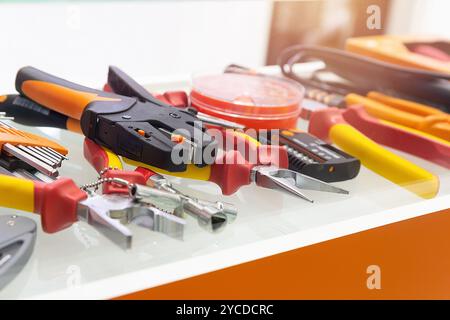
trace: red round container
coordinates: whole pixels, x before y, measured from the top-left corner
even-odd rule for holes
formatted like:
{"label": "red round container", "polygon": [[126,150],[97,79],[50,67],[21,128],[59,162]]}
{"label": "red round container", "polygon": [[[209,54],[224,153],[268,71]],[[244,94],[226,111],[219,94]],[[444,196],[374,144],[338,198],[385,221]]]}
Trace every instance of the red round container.
{"label": "red round container", "polygon": [[239,123],[249,128],[260,129],[270,129],[293,128],[297,127],[297,120],[301,110],[301,104],[304,93],[304,88],[295,82],[288,79],[264,76],[229,73],[201,76],[193,79],[193,87],[190,95],[191,105],[201,112],[214,116]]}

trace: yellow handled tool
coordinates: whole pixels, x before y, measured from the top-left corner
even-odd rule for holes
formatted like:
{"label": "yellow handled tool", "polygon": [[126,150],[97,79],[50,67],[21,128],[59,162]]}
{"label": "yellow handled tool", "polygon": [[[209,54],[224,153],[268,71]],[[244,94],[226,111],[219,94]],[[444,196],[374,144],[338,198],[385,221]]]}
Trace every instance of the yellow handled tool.
{"label": "yellow handled tool", "polygon": [[342,116],[342,110],[335,108],[330,108],[317,111],[311,117],[309,125],[309,132],[326,141],[334,143],[346,152],[359,159],[364,166],[391,181],[401,186],[423,198],[428,199],[435,197],[439,190],[439,178],[426,170],[391,152],[382,147],[372,140],[367,137],[347,123]]}

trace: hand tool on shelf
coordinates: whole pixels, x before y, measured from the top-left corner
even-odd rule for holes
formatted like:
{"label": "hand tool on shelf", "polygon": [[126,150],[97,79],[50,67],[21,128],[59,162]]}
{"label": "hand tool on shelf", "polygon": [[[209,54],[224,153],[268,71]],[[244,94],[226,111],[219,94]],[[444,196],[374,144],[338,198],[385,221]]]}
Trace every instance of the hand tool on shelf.
{"label": "hand tool on shelf", "polygon": [[[63,230],[78,221],[83,221],[91,225],[113,242],[122,248],[126,249],[131,248],[132,240],[132,233],[125,225],[132,223],[153,231],[157,231],[178,239],[182,238],[185,223],[183,219],[165,212],[147,204],[139,201],[134,197],[112,194],[100,195],[82,190],[70,178],[60,178],[50,183],[28,180],[0,174],[0,206],[41,214],[42,229],[48,233],[54,233]],[[123,183],[120,179],[118,183]],[[110,183],[114,183],[113,179]]]}
{"label": "hand tool on shelf", "polygon": [[[23,169],[27,169],[31,167],[51,177],[56,177],[58,174],[58,167],[60,167],[68,152],[64,147],[54,142],[39,136],[19,130],[3,121],[0,121],[0,164],[8,170]],[[17,159],[27,165],[18,165]]]}
{"label": "hand tool on shelf", "polygon": [[445,140],[450,141],[450,114],[441,111],[431,107],[402,99],[392,97],[376,92],[369,92],[366,97],[355,94],[350,94],[346,95],[345,100],[347,105],[351,105],[358,104],[363,105],[367,113],[379,119],[388,121],[417,130],[424,132]]}
{"label": "hand tool on shelf", "polygon": [[326,182],[334,182],[352,179],[358,175],[360,167],[360,161],[344,152],[330,145],[310,134],[304,131],[297,129],[288,129],[275,132],[271,134],[267,143],[260,136],[259,141],[268,144],[272,140],[277,141],[281,145],[286,146],[289,160],[289,169]]}
{"label": "hand tool on shelf", "polygon": [[[16,89],[22,95],[42,106],[62,114],[70,118],[80,121],[81,130],[86,137],[122,156],[170,171],[185,171],[187,162],[175,163],[172,159],[173,151],[179,153],[184,160],[186,158],[197,167],[208,165],[204,159],[214,159],[216,148],[215,143],[194,116],[188,112],[165,104],[161,102],[143,102],[133,97],[128,97],[87,88],[56,77],[31,67],[25,67],[19,70],[16,79]],[[189,148],[180,148],[180,141],[172,141],[170,134],[175,132],[182,136]],[[209,157],[203,157],[207,149]]]}
{"label": "hand tool on shelf", "polygon": [[0,215],[0,290],[4,287],[16,277],[27,263],[32,254],[34,247],[36,236],[36,223],[31,219],[15,215]]}
{"label": "hand tool on shelf", "polygon": [[450,169],[450,142],[432,135],[395,123],[385,120],[375,118],[370,115],[362,105],[352,105],[345,109],[342,113],[343,118],[350,124],[371,139],[379,143],[419,157]]}
{"label": "hand tool on shelf", "polygon": [[160,95],[154,96],[147,90],[119,68],[114,66],[109,66],[108,73],[107,84],[104,89],[107,91],[111,91],[117,94],[131,97],[135,97],[141,101],[143,101],[155,104],[161,104],[173,106],[190,113],[205,124],[226,128],[239,129],[243,129],[244,126],[235,122],[230,121],[216,117],[211,116],[202,112],[198,112],[196,108],[189,106],[189,99],[186,93],[182,91],[173,92],[169,95]]}
{"label": "hand tool on shelf", "polygon": [[[356,93],[362,95],[374,90],[386,93],[395,93],[403,98],[434,106],[447,112],[450,107],[450,88],[449,84],[450,74],[439,72],[415,69],[381,61],[357,54],[336,49],[315,46],[297,45],[285,49],[279,56],[278,63],[284,75],[289,78],[297,81],[310,90],[314,89],[343,96],[349,93]],[[342,88],[333,83],[328,83],[317,79],[300,76],[294,72],[294,64],[311,59],[323,61],[326,65],[325,69],[346,80],[347,84]],[[335,98],[334,103],[340,100]],[[341,103],[345,102],[341,98]]]}
{"label": "hand tool on shelf", "polygon": [[391,181],[422,197],[427,199],[435,197],[439,190],[439,178],[426,170],[389,151],[382,147],[372,140],[347,123],[342,115],[343,110],[336,108],[330,108],[314,112],[311,117],[308,131],[326,141],[334,143],[348,153],[359,159],[364,166]]}
{"label": "hand tool on shelf", "polygon": [[[221,230],[230,222],[234,221],[237,214],[237,210],[233,205],[222,202],[214,202],[197,199],[184,194],[173,187],[167,179],[151,170],[141,167],[137,167],[135,171],[123,170],[121,158],[110,151],[96,144],[92,141],[86,138],[84,142],[84,156],[96,170],[99,174],[101,179],[108,181],[115,178],[122,179],[132,186],[132,196],[137,197],[141,201],[149,201],[152,203],[157,203],[158,207],[162,206],[180,216],[185,213],[197,219],[199,225],[211,232],[217,232]],[[128,187],[121,185],[107,183],[103,185],[103,193],[123,193],[128,194],[130,191]],[[150,184],[153,188],[145,187],[145,184]],[[162,193],[157,191],[159,190],[165,191]]]}

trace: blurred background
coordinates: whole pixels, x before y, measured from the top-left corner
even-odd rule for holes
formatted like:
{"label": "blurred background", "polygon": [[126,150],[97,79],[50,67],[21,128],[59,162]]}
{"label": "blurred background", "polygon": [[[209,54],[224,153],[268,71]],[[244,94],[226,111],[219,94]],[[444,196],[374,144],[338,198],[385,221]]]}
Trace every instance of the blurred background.
{"label": "blurred background", "polygon": [[[450,11],[450,0],[320,0],[286,1],[253,0],[241,1],[193,1],[183,0],[155,1],[0,1],[0,30],[1,36],[0,85],[3,92],[13,91],[15,74],[21,66],[31,65],[83,84],[100,87],[105,80],[108,64],[117,65],[134,77],[162,77],[200,72],[221,70],[231,62],[249,66],[257,66],[275,63],[279,51],[290,45],[299,43],[318,44],[342,48],[346,37],[389,33],[394,34],[428,35],[450,39],[450,22],[447,16]],[[368,20],[374,13],[379,15],[379,25],[368,25]]]}

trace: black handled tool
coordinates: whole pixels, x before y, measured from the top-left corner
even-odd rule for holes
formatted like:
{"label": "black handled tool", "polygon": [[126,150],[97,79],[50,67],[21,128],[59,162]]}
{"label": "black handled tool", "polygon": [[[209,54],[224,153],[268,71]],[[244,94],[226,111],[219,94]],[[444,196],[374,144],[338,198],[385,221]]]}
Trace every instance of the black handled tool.
{"label": "black handled tool", "polygon": [[[19,70],[16,80],[16,88],[21,94],[37,104],[73,119],[72,123],[78,121],[84,135],[99,144],[124,157],[172,172],[181,172],[186,170],[187,164],[192,163],[199,167],[209,164],[215,160],[217,145],[194,115],[190,113],[157,101],[141,101],[136,98],[109,93],[81,86],[56,77],[31,67],[26,67]],[[181,148],[179,142],[172,138],[172,133],[183,136],[184,140],[183,146],[189,146]],[[173,158],[175,151],[178,158]]]}

